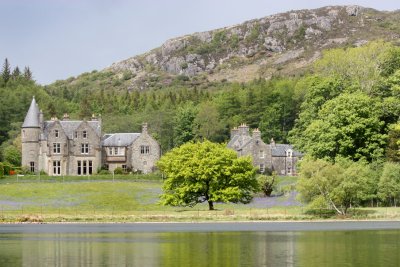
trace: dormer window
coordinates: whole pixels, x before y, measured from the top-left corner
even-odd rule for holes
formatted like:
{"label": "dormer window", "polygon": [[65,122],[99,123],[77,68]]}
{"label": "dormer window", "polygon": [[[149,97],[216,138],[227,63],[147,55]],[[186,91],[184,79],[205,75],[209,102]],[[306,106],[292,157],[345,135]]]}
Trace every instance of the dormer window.
{"label": "dormer window", "polygon": [[54,130],[54,134],[55,138],[58,138],[59,136],[59,130]]}
{"label": "dormer window", "polygon": [[286,151],[286,157],[287,157],[291,158],[293,153],[293,151],[289,149],[289,150]]}
{"label": "dormer window", "polygon": [[74,133],[74,137],[77,138],[78,138],[78,132],[76,130]]}
{"label": "dormer window", "polygon": [[87,131],[83,131],[82,134],[82,138],[86,139],[88,136]]}

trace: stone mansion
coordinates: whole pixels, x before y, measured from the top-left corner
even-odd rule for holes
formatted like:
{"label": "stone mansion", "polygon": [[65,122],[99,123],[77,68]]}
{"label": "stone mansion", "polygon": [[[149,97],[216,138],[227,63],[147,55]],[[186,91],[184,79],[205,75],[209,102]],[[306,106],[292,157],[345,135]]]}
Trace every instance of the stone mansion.
{"label": "stone mansion", "polygon": [[160,146],[155,139],[148,134],[147,128],[147,124],[143,124],[141,133],[126,133],[102,134],[101,123],[101,119],[92,116],[91,120],[86,121],[70,120],[66,113],[61,121],[54,117],[49,121],[44,121],[43,114],[40,110],[34,98],[33,98],[21,129],[22,145],[22,166],[26,166],[32,172],[44,171],[50,175],[90,175],[96,173],[98,169],[104,166],[111,171],[118,167],[127,170],[140,171],[144,173],[148,173],[154,170],[156,161],[160,158]]}
{"label": "stone mansion", "polygon": [[297,175],[296,164],[299,159],[303,156],[300,152],[294,150],[292,146],[288,144],[276,144],[272,138],[270,144],[265,144],[261,138],[261,133],[258,129],[254,129],[251,134],[247,125],[243,124],[242,125],[231,130],[231,138],[227,146],[237,152],[239,156],[245,156],[250,155],[253,161],[253,165],[259,168],[260,173],[275,171],[278,175],[293,176]]}

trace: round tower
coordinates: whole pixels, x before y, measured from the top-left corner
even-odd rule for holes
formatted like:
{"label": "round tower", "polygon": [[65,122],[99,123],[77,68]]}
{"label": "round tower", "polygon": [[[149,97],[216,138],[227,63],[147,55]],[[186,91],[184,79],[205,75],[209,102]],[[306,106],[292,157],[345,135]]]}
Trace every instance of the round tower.
{"label": "round tower", "polygon": [[39,163],[40,147],[39,142],[41,130],[41,113],[36,102],[34,96],[24,121],[21,131],[22,151],[22,166],[26,166],[29,170],[33,172],[37,172],[40,168]]}

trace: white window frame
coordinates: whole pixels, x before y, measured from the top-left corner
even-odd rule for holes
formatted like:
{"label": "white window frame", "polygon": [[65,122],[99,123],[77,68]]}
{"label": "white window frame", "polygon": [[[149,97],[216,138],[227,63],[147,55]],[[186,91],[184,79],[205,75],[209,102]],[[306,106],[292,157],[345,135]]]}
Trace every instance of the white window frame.
{"label": "white window frame", "polygon": [[87,139],[88,137],[88,133],[85,129],[83,132],[82,130],[82,137],[83,139]]}
{"label": "white window frame", "polygon": [[259,158],[262,159],[266,158],[265,157],[265,151],[264,150],[260,150],[259,154]]}
{"label": "white window frame", "polygon": [[150,146],[148,145],[141,145],[140,148],[140,154],[145,155],[150,154]]}
{"label": "white window frame", "polygon": [[53,175],[61,175],[61,161],[53,161]]}
{"label": "white window frame", "polygon": [[59,138],[59,130],[54,130],[54,134],[55,138]]}
{"label": "white window frame", "polygon": [[53,143],[53,154],[61,154],[61,143]]}
{"label": "white window frame", "polygon": [[81,154],[89,154],[89,143],[81,143]]}
{"label": "white window frame", "polygon": [[264,173],[265,171],[265,164],[259,164],[259,169],[260,173]]}

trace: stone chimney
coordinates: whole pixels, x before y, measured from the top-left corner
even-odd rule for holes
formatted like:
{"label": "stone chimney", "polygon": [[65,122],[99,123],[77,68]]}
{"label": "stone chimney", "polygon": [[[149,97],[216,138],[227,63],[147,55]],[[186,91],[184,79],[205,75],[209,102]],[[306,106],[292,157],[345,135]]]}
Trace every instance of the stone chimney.
{"label": "stone chimney", "polygon": [[67,121],[70,120],[69,114],[68,113],[64,113],[63,117],[63,121]]}
{"label": "stone chimney", "polygon": [[255,130],[254,128],[252,135],[253,139],[258,140],[262,139],[261,138],[261,133],[259,129],[257,127]]}
{"label": "stone chimney", "polygon": [[238,130],[240,135],[247,136],[249,136],[249,126],[248,126],[244,123],[242,124],[237,128],[239,128]]}
{"label": "stone chimney", "polygon": [[143,133],[147,134],[148,132],[148,124],[147,123],[143,123],[142,126],[142,133]]}
{"label": "stone chimney", "polygon": [[231,131],[231,138],[232,138],[237,135],[239,131],[237,127],[234,127]]}
{"label": "stone chimney", "polygon": [[98,120],[95,114],[92,114],[91,119],[93,121],[97,121]]}
{"label": "stone chimney", "polygon": [[272,138],[271,137],[270,144],[272,147],[276,147],[274,146],[276,145],[274,139]]}

